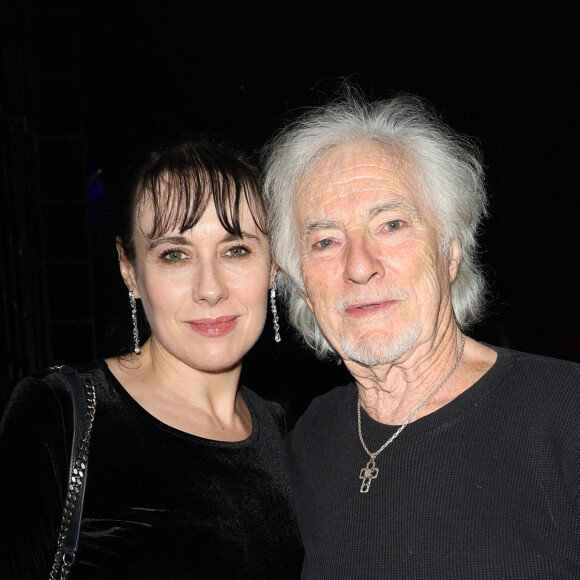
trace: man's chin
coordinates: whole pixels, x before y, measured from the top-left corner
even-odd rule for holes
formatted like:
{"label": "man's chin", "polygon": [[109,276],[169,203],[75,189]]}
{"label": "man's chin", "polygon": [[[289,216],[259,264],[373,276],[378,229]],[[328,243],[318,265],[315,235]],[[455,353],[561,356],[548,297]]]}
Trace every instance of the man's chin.
{"label": "man's chin", "polygon": [[394,336],[391,334],[374,334],[355,341],[343,338],[340,342],[340,347],[338,351],[345,362],[349,361],[366,367],[370,367],[395,363],[398,360],[411,350],[417,339],[417,334],[413,329],[402,335]]}

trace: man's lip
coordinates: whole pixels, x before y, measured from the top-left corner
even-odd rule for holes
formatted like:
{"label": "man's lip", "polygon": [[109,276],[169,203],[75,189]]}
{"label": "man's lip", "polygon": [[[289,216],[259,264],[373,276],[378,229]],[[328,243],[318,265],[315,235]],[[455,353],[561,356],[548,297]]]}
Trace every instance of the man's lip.
{"label": "man's lip", "polygon": [[344,309],[348,316],[355,317],[363,317],[383,312],[394,304],[394,301],[384,300],[386,301],[370,302],[350,305]]}

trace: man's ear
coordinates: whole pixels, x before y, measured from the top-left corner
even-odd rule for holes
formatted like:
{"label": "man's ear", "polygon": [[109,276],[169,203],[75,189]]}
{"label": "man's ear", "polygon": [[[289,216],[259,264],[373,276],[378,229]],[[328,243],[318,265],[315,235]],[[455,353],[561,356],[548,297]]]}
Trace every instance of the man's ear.
{"label": "man's ear", "polygon": [[118,237],[116,240],[116,245],[119,261],[119,266],[121,275],[128,289],[133,291],[135,295],[135,298],[140,298],[137,282],[136,281],[135,270],[130,260],[126,256],[121,242]]}
{"label": "man's ear", "polygon": [[451,242],[449,262],[448,267],[449,269],[450,283],[453,283],[456,278],[458,270],[462,257],[462,253],[459,241],[455,237]]}
{"label": "man's ear", "polygon": [[314,312],[312,303],[306,291],[299,290],[299,293],[303,300],[304,300],[311,311],[312,312]]}
{"label": "man's ear", "polygon": [[[278,272],[279,268],[276,264],[272,263],[271,273],[270,278],[270,286],[272,285],[275,280],[276,276]],[[303,291],[299,290],[299,293],[306,303],[311,311],[313,310],[312,305],[309,298],[307,293]]]}

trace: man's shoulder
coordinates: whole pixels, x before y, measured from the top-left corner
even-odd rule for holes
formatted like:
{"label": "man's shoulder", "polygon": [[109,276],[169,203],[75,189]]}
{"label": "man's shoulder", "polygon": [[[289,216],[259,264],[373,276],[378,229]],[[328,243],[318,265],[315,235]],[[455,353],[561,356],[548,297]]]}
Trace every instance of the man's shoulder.
{"label": "man's shoulder", "polygon": [[510,349],[494,347],[498,354],[498,361],[495,365],[497,372],[492,372],[491,376],[501,380],[503,384],[510,383],[517,389],[525,388],[528,393],[536,391],[539,397],[543,394],[551,400],[558,399],[562,401],[580,401],[580,363],[575,361],[539,353],[533,353]]}
{"label": "man's shoulder", "polygon": [[500,358],[510,362],[514,366],[519,369],[533,373],[558,373],[575,378],[580,377],[580,362],[573,360],[545,353],[534,353],[521,350],[516,350],[507,348],[493,347],[497,352]]}
{"label": "man's shoulder", "polygon": [[345,411],[355,399],[357,390],[354,382],[345,385],[335,386],[325,393],[317,396],[312,400],[301,417],[305,420],[315,420],[322,415],[333,414],[339,414]]}

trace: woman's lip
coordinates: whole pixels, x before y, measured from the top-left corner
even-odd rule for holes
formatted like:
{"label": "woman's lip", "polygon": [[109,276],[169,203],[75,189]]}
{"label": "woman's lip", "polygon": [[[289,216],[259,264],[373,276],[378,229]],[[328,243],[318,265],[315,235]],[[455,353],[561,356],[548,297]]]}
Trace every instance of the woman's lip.
{"label": "woman's lip", "polygon": [[209,318],[195,319],[188,322],[191,324],[209,324],[207,325],[215,324],[219,324],[233,320],[238,317],[235,315],[228,315],[226,316],[222,316],[213,318]]}
{"label": "woman's lip", "polygon": [[226,335],[237,324],[237,316],[221,316],[223,317],[199,319],[188,321],[188,323],[193,330],[204,336],[214,337]]}

